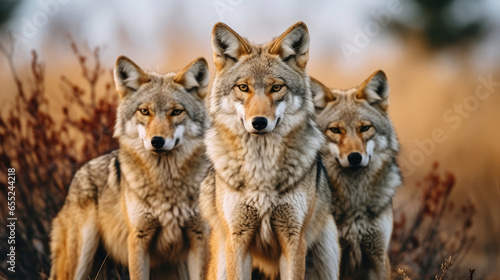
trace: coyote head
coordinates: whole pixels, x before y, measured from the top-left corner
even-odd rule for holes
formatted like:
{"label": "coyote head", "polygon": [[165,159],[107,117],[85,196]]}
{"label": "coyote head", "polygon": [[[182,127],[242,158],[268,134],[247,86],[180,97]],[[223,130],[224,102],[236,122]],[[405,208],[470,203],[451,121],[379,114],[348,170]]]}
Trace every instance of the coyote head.
{"label": "coyote head", "polygon": [[159,154],[175,149],[186,141],[197,139],[201,140],[206,127],[206,116],[203,98],[206,94],[209,77],[208,67],[205,58],[198,58],[181,70],[174,73],[161,74],[153,72],[146,72],[125,56],[121,56],[117,59],[114,71],[115,86],[120,98],[120,102],[117,113],[117,121],[114,135],[122,142]]}
{"label": "coyote head", "polygon": [[309,79],[305,70],[308,59],[309,43],[309,36],[306,24],[299,22],[292,26],[277,38],[266,44],[260,45],[252,44],[223,23],[218,23],[214,26],[212,34],[212,44],[214,59],[216,67],[216,76],[209,100],[209,111],[213,117],[216,124],[221,124],[233,131],[255,135],[264,135],[272,132],[285,133],[300,124],[305,123],[305,117],[314,113],[314,106],[312,102],[309,84]]}
{"label": "coyote head", "polygon": [[313,78],[311,84],[317,114],[317,121],[320,128],[324,133],[327,139],[327,157],[332,156],[340,167],[347,168],[367,167],[372,160],[378,161],[387,159],[390,153],[398,151],[398,144],[395,133],[387,113],[389,92],[389,88],[384,71],[379,70],[374,73],[359,86],[348,90],[330,89]]}

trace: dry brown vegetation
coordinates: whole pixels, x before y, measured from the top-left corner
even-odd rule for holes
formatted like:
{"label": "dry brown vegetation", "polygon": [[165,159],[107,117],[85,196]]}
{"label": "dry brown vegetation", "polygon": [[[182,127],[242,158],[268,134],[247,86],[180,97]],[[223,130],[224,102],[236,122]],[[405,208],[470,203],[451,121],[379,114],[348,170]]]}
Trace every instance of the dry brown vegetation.
{"label": "dry brown vegetation", "polygon": [[[439,273],[441,262],[452,255],[455,262],[459,264],[463,257],[471,248],[475,239],[471,232],[474,216],[476,212],[474,204],[469,200],[464,204],[457,207],[450,197],[455,185],[455,176],[450,173],[440,174],[437,163],[434,164],[431,170],[422,181],[417,183],[420,197],[413,202],[416,209],[406,207],[395,211],[394,227],[390,245],[390,255],[393,268],[402,268],[411,279],[427,279],[431,278]],[[452,273],[455,278],[464,274],[461,268]],[[451,264],[451,259],[445,264]]]}
{"label": "dry brown vegetation", "polygon": [[[1,178],[7,178],[7,168],[16,168],[16,206],[15,215],[18,219],[16,231],[16,266],[15,279],[33,279],[44,278],[50,269],[49,244],[50,223],[63,204],[69,182],[77,169],[86,161],[116,147],[117,143],[112,137],[116,105],[112,101],[112,85],[109,80],[102,89],[96,89],[97,81],[108,78],[107,72],[99,65],[99,48],[94,49],[90,60],[72,43],[72,48],[76,56],[87,85],[77,85],[65,76],[61,76],[61,94],[64,98],[63,116],[56,121],[49,101],[46,97],[44,69],[44,64],[40,62],[36,51],[32,52],[31,71],[21,79],[15,67],[13,53],[2,46],[0,50],[9,61],[10,69],[17,88],[16,101],[0,113],[0,170]],[[2,201],[6,200],[7,188],[6,179],[0,183],[0,194]],[[2,262],[0,266],[0,275],[11,276],[8,271],[2,254]],[[0,212],[3,218],[7,216],[7,207],[1,207]],[[2,252],[6,252],[7,242],[1,242]],[[97,90],[106,93],[97,98]],[[0,226],[6,228],[5,222],[2,218]]]}
{"label": "dry brown vegetation", "polygon": [[[16,242],[17,266],[16,279],[45,279],[50,268],[49,245],[50,222],[62,205],[72,176],[84,162],[118,146],[112,135],[116,107],[110,72],[100,65],[99,47],[84,55],[73,42],[71,47],[76,57],[76,63],[81,69],[85,84],[77,84],[63,74],[60,79],[61,96],[65,98],[62,112],[54,111],[46,94],[44,75],[44,63],[40,62],[37,53],[33,51],[30,72],[18,75],[11,51],[2,47],[1,50],[7,59],[17,88],[15,102],[0,113],[0,176],[5,179],[7,168],[14,167],[16,171],[16,215],[18,219]],[[400,279],[399,271],[408,279],[429,279],[437,275],[443,279],[462,279],[466,277],[467,271],[461,260],[473,244],[474,238],[469,234],[474,222],[475,207],[470,201],[459,207],[451,200],[450,195],[455,185],[455,177],[450,173],[441,174],[436,163],[430,172],[417,186],[419,197],[406,207],[395,211],[394,231],[391,241],[390,253],[395,279]],[[110,265],[111,279],[123,279],[128,276],[120,269]],[[0,278],[12,275],[7,270],[3,254],[0,266]],[[0,183],[0,197],[5,200],[7,185],[4,179]],[[441,265],[443,259],[449,260],[445,271]],[[6,251],[7,243],[1,242],[0,247],[2,252]],[[6,217],[6,206],[0,209],[1,216]],[[453,256],[454,270],[448,270],[452,264],[448,256]],[[5,222],[2,218],[0,226],[5,229]],[[470,280],[475,272],[470,269]],[[450,223],[450,217],[457,220]],[[58,113],[63,118],[55,118]]]}

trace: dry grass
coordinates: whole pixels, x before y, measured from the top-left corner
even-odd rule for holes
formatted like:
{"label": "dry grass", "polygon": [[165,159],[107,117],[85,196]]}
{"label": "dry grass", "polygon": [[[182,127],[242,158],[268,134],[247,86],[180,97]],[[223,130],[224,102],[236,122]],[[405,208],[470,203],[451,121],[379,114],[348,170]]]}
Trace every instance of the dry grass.
{"label": "dry grass", "polygon": [[[441,270],[440,274],[435,276],[435,279],[437,280],[441,280],[445,279],[445,275],[446,273],[453,264],[453,261],[451,255],[447,260],[446,258],[442,264],[441,262]],[[403,279],[404,280],[411,280],[411,278],[407,276],[407,275],[403,269],[397,269],[397,272],[402,275]],[[471,277],[472,277],[472,275],[468,276]]]}
{"label": "dry grass", "polygon": [[[447,272],[453,264],[454,264],[451,255],[447,260],[446,258],[442,264],[441,262],[441,269],[440,274],[435,276],[435,280],[441,280],[445,279],[445,276]],[[397,269],[398,274],[400,274],[403,278],[403,280],[411,280],[411,278],[407,276],[407,275],[403,269]],[[469,275],[468,280],[473,280],[473,276],[475,272],[475,269],[469,269]]]}

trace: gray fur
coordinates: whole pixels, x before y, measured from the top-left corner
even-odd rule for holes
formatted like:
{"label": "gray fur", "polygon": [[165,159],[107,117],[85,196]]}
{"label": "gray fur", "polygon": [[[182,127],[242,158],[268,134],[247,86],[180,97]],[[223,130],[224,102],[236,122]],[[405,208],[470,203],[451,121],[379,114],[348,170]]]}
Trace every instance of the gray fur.
{"label": "gray fur", "polygon": [[[201,91],[206,91],[208,70],[204,59],[196,60],[181,72],[190,75],[190,71],[203,74],[198,75],[199,87],[186,88],[177,82],[181,78],[175,73],[160,74],[153,72],[145,72],[127,58],[120,57],[115,68],[115,81],[121,98],[118,109],[114,136],[119,140],[120,148],[87,162],[74,176],[64,206],[53,222],[51,237],[52,262],[51,279],[88,279],[92,260],[97,244],[101,242],[111,258],[123,265],[128,265],[131,279],[149,278],[149,269],[163,265],[161,279],[168,275],[170,279],[201,279],[204,272],[205,248],[205,229],[198,212],[198,200],[199,186],[210,166],[204,156],[203,136],[209,124]],[[185,127],[181,144],[161,155],[146,149],[138,131],[139,122],[137,118],[139,105],[146,103],[151,104],[151,110],[158,122],[163,123],[173,101],[182,105],[188,115],[180,123],[172,125],[173,129],[181,125]]]}
{"label": "gray fur", "polygon": [[[276,40],[264,45],[254,45],[242,38],[224,24],[218,23],[214,28],[212,39],[217,72],[209,98],[208,107],[214,125],[207,131],[205,142],[208,155],[213,164],[213,169],[202,184],[200,198],[201,214],[211,225],[211,255],[208,279],[250,279],[252,269],[258,269],[266,276],[274,279],[279,276],[283,279],[303,279],[305,275],[323,275],[322,279],[337,279],[339,254],[336,228],[330,213],[331,194],[319,155],[324,139],[314,120],[314,107],[309,86],[309,78],[304,68],[307,56],[309,38],[304,23],[297,23]],[[241,79],[248,79],[255,95],[268,96],[276,107],[283,103],[287,105],[282,118],[273,131],[263,135],[255,135],[246,130],[235,107],[247,105],[249,97],[237,92],[236,82]],[[274,99],[268,92],[272,78],[286,83],[286,93],[281,99]],[[306,249],[310,252],[314,265],[306,265]]]}
{"label": "gray fur", "polygon": [[[395,131],[387,113],[386,108],[388,101],[388,86],[384,76],[376,74],[374,83],[383,83],[371,93],[381,93],[378,97],[371,96],[367,97],[362,94],[363,86],[345,90],[327,88],[314,79],[312,86],[318,111],[316,119],[320,128],[327,136],[327,143],[324,147],[323,152],[326,167],[334,189],[333,196],[334,215],[339,231],[342,250],[341,271],[341,278],[366,279],[391,279],[387,255],[388,243],[392,230],[392,200],[396,188],[401,185],[402,181],[396,159],[399,147]],[[359,122],[367,120],[371,122],[375,130],[374,135],[367,141],[374,141],[374,148],[372,156],[367,166],[356,168],[343,167],[327,147],[330,142],[328,129],[330,124],[340,121],[344,122],[348,133],[357,133],[354,129]]]}

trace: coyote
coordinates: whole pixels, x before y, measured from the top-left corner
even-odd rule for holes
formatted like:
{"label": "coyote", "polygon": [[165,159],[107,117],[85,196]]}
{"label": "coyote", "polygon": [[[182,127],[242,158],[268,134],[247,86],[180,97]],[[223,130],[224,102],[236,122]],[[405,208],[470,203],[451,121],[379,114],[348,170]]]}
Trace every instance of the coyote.
{"label": "coyote", "polygon": [[116,89],[120,97],[114,134],[120,145],[118,149],[89,161],[73,177],[64,206],[52,223],[51,252],[52,258],[51,279],[88,279],[96,249],[100,243],[117,263],[128,266],[131,279],[149,279],[150,269],[162,265],[169,279],[199,279],[203,277],[206,254],[205,230],[197,206],[200,184],[206,175],[210,164],[203,156],[205,152],[203,141],[204,134],[209,124],[203,98],[207,91],[209,76],[208,67],[204,58],[198,58],[179,72],[164,74],[144,71],[129,59],[123,56],[117,59],[114,71]]}
{"label": "coyote", "polygon": [[314,109],[309,78],[306,71],[309,47],[309,36],[306,24],[299,22],[292,26],[279,37],[264,45],[252,44],[223,23],[216,23],[212,33],[212,44],[216,69],[216,75],[207,105],[213,123],[206,135],[207,154],[214,165],[201,186],[200,203],[202,217],[210,223],[210,256],[208,272],[208,279],[250,279],[254,268],[271,279],[338,279],[340,255],[337,232],[331,210],[331,194],[326,171],[322,163],[320,152],[324,142],[324,137],[315,122]]}
{"label": "coyote", "polygon": [[359,86],[348,90],[330,89],[313,78],[311,86],[317,111],[317,123],[328,139],[323,152],[326,167],[333,186],[333,205],[335,219],[338,227],[342,252],[341,267],[341,278],[366,279],[390,279],[390,265],[387,253],[393,223],[392,200],[396,188],[401,185],[402,181],[396,158],[399,146],[394,129],[387,113],[389,89],[385,73],[379,69]]}

